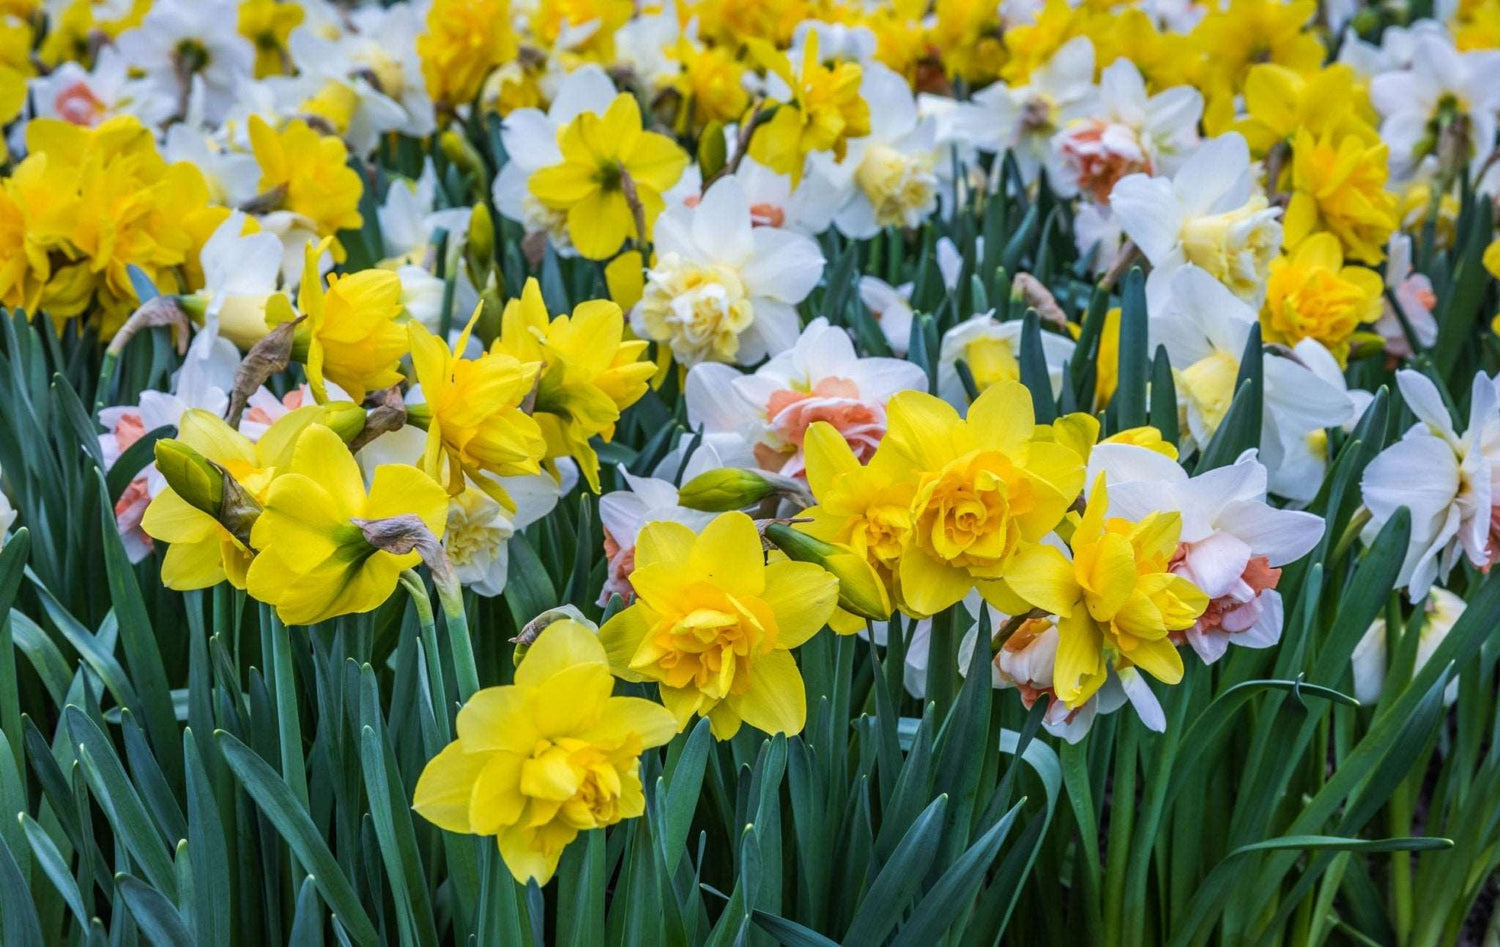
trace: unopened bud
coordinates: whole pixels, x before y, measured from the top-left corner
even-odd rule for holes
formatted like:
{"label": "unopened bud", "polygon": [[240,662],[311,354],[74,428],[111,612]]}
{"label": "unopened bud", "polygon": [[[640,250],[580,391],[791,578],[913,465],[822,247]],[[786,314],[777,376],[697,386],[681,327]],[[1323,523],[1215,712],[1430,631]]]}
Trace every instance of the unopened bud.
{"label": "unopened bud", "polygon": [[793,560],[818,564],[839,580],[839,606],[846,611],[871,620],[886,620],[892,612],[891,598],[884,582],[866,558],[851,551],[848,547],[822,540],[782,523],[774,523],[765,527],[764,535]]}
{"label": "unopened bud", "polygon": [[482,158],[472,144],[465,136],[450,128],[442,133],[439,144],[443,154],[465,176],[482,187],[485,181],[485,169]]}
{"label": "unopened bud", "polygon": [[686,508],[709,512],[721,512],[743,509],[775,495],[784,495],[803,501],[804,506],[811,506],[813,501],[804,484],[792,478],[746,468],[725,467],[704,472],[683,485],[679,492],[679,503]]}
{"label": "unopened bud", "polygon": [[224,499],[223,479],[206,458],[182,442],[172,438],[161,438],[154,444],[155,465],[171,488],[188,504],[216,518]]}
{"label": "unopened bud", "polygon": [[495,233],[493,223],[487,204],[482,200],[474,204],[470,215],[466,245],[466,255],[472,281],[477,285],[483,283],[493,264],[495,243]]}

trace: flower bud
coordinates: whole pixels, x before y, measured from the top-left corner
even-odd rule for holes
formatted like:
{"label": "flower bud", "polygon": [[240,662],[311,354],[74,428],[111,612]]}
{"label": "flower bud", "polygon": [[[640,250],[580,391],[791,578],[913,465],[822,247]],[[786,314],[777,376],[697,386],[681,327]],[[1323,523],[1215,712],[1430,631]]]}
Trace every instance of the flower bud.
{"label": "flower bud", "polygon": [[473,282],[477,284],[483,283],[493,264],[495,243],[495,233],[492,219],[487,205],[483,200],[474,204],[470,215],[466,246],[467,261]]}
{"label": "flower bud", "polygon": [[679,503],[686,508],[709,512],[723,512],[742,509],[778,494],[782,494],[804,500],[803,506],[810,506],[813,502],[804,485],[794,479],[751,469],[725,467],[704,472],[682,486],[679,492]]}
{"label": "flower bud", "polygon": [[195,508],[217,518],[223,502],[224,495],[223,476],[200,454],[177,439],[163,438],[154,444],[155,463],[170,487],[184,500]]}
{"label": "flower bud", "polygon": [[773,523],[765,527],[764,535],[791,559],[818,564],[839,580],[839,606],[846,611],[871,620],[886,620],[893,610],[889,592],[881,578],[866,558],[855,553],[845,546],[824,541],[782,523]]}

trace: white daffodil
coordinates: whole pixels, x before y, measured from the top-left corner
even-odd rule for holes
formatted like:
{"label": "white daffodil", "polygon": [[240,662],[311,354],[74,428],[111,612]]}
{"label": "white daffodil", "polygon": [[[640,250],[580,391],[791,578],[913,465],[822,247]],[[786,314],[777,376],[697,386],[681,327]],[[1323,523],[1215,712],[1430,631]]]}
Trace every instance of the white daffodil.
{"label": "white daffodil", "polygon": [[1458,52],[1449,36],[1436,30],[1424,30],[1412,37],[1414,48],[1408,65],[1375,75],[1370,82],[1370,100],[1382,117],[1379,137],[1390,148],[1391,175],[1400,180],[1411,178],[1422,158],[1435,153],[1447,129],[1465,128],[1460,155],[1473,174],[1487,162],[1496,134],[1496,110],[1500,105],[1500,53],[1489,51]]}
{"label": "white daffodil", "polygon": [[634,567],[635,545],[641,528],[649,522],[669,521],[680,523],[700,532],[716,515],[679,506],[677,489],[667,480],[633,476],[623,469],[619,471],[630,489],[610,492],[600,498],[599,513],[604,536],[604,550],[608,564],[607,575],[598,604],[603,607],[615,593],[628,601],[635,595],[628,579]]}
{"label": "white daffodil", "polygon": [[196,295],[205,300],[206,320],[215,322],[224,344],[247,349],[270,332],[266,320],[266,306],[270,296],[276,293],[283,260],[283,245],[274,235],[262,232],[247,234],[243,233],[246,222],[244,212],[235,211],[211,234],[199,254],[204,276],[204,288]]}
{"label": "white daffodil", "polygon": [[914,314],[910,304],[910,297],[915,285],[909,282],[896,287],[875,276],[865,275],[860,277],[857,288],[861,301],[876,321],[892,352],[903,357],[907,353]]}
{"label": "white daffodil", "polygon": [[527,182],[536,170],[563,162],[563,158],[557,142],[558,131],[582,113],[589,112],[602,115],[618,95],[615,86],[603,69],[593,64],[586,64],[566,75],[546,112],[533,108],[517,109],[506,115],[501,128],[501,140],[508,158],[494,180],[493,198],[499,214],[521,223],[528,233],[545,233],[560,254],[570,257],[574,252],[567,231],[565,216],[544,206],[531,195]]}
{"label": "white daffodil", "polygon": [[814,186],[833,189],[842,199],[832,221],[844,235],[857,239],[870,238],[886,227],[916,228],[936,211],[951,176],[952,157],[938,145],[935,120],[922,118],[907,80],[876,62],[863,67],[861,94],[870,108],[870,134],[850,141],[843,161],[835,161],[829,152],[813,156]]}
{"label": "white daffodil", "polygon": [[[997,382],[1018,380],[1020,376],[1019,362],[1023,322],[1018,319],[1000,322],[988,311],[975,316],[955,326],[942,335],[938,363],[937,394],[963,412],[971,400],[957,369],[957,363],[961,358],[966,364],[979,392]],[[1073,357],[1075,346],[1072,340],[1058,334],[1044,331],[1041,336],[1043,354],[1054,395],[1061,393],[1063,364]]]}
{"label": "white daffodil", "polygon": [[[429,133],[434,126],[430,100],[425,111],[425,123],[414,118],[402,104],[383,92],[375,64],[355,58],[354,51],[366,49],[370,44],[350,32],[331,39],[306,28],[298,28],[289,37],[288,49],[298,72],[293,76],[276,76],[266,80],[284,111],[314,115],[332,127],[357,155],[371,152],[383,134],[394,131],[417,135],[411,129],[423,126]],[[380,63],[400,81],[401,67],[395,57],[386,57],[388,63]]]}
{"label": "white daffodil", "polygon": [[[1184,265],[1174,274],[1165,304],[1151,316],[1148,327],[1151,348],[1165,346],[1173,370],[1179,401],[1185,408],[1189,434],[1200,448],[1208,443],[1229,410],[1235,394],[1240,362],[1247,339],[1257,320],[1256,312],[1233,295],[1224,285],[1196,266]],[[1300,358],[1283,357],[1268,350],[1263,360],[1264,410],[1261,426],[1261,458],[1268,469],[1271,491],[1292,499],[1310,500],[1319,482],[1306,483],[1288,476],[1282,468],[1286,441],[1346,423],[1354,414],[1355,404],[1347,392],[1307,367]]]}
{"label": "white daffodil", "polygon": [[825,261],[817,243],[805,235],[772,227],[754,227],[750,204],[738,180],[727,176],[714,183],[696,206],[672,206],[658,218],[654,234],[656,258],[648,272],[643,296],[630,315],[636,335],[667,344],[678,362],[690,367],[706,360],[748,365],[792,347],[798,338],[799,322],[795,306],[805,298],[821,277]]}
{"label": "white daffodil", "polygon": [[1146,290],[1153,309],[1163,301],[1174,273],[1188,263],[1201,268],[1249,305],[1258,308],[1264,297],[1269,262],[1279,254],[1282,242],[1281,208],[1271,206],[1259,190],[1245,139],[1236,132],[1207,141],[1191,154],[1172,177],[1131,174],[1121,179],[1112,190],[1109,203],[1122,228],[1152,264]]}
{"label": "white daffodil", "polygon": [[885,434],[885,404],[899,390],[926,389],[927,379],[922,368],[900,358],[859,358],[847,333],[820,317],[808,325],[792,348],[770,359],[752,374],[743,374],[728,365],[703,363],[691,370],[686,387],[690,425],[713,423],[714,429],[738,431],[744,436],[759,467],[788,477],[804,475],[802,444],[807,429],[815,420],[829,423],[841,433],[857,458],[866,463]]}
{"label": "white daffodil", "polygon": [[1365,506],[1372,515],[1361,536],[1369,543],[1400,506],[1410,509],[1411,536],[1399,579],[1413,601],[1424,597],[1435,581],[1443,581],[1462,554],[1477,568],[1488,568],[1499,558],[1494,533],[1495,499],[1500,493],[1500,418],[1493,381],[1482,372],[1473,377],[1468,430],[1458,434],[1440,392],[1428,377],[1411,369],[1397,372],[1397,383],[1404,400],[1418,420],[1398,441],[1385,449],[1366,467],[1361,484]]}
{"label": "white daffodil", "polygon": [[128,65],[114,45],[104,45],[99,51],[92,70],[86,70],[74,61],[65,62],[48,74],[31,78],[28,85],[37,118],[58,118],[83,127],[93,127],[118,114],[129,114],[135,102],[133,84],[130,79]]}
{"label": "white daffodil", "polygon": [[1049,62],[1034,72],[1028,85],[1013,87],[998,81],[975,93],[970,103],[961,105],[953,121],[956,132],[982,150],[999,154],[1011,149],[1024,181],[1030,184],[1048,160],[1053,136],[1071,121],[1092,115],[1098,110],[1098,91],[1094,84],[1094,48],[1088,37],[1076,37],[1062,46]]}
{"label": "white daffodil", "polygon": [[[1280,458],[1272,478],[1273,491],[1289,499],[1303,502],[1311,500],[1324,480],[1331,461],[1326,428],[1305,430],[1299,424],[1281,427]],[[1349,388],[1342,368],[1332,354],[1320,343],[1312,339],[1302,339],[1292,349],[1292,357],[1333,389],[1344,392],[1352,403],[1352,411],[1340,427],[1347,433],[1353,429],[1374,397],[1370,392],[1357,388]]]}
{"label": "white daffodil", "polygon": [[[806,175],[794,190],[789,176],[777,174],[746,155],[733,175],[739,182],[750,204],[753,223],[758,227],[767,226],[790,230],[815,237],[828,229],[841,197],[818,175]],[[688,203],[695,203],[695,195],[689,198]]]}
{"label": "white daffodil", "polygon": [[1418,345],[1426,349],[1435,343],[1438,329],[1435,315],[1436,295],[1430,280],[1426,275],[1412,270],[1412,237],[1397,231],[1389,239],[1385,269],[1385,286],[1389,293],[1383,304],[1382,315],[1374,326],[1385,340],[1386,352],[1408,359],[1413,353],[1408,329]]}
{"label": "white daffodil", "polygon": [[[1351,655],[1355,698],[1367,706],[1372,706],[1380,699],[1388,671],[1387,623],[1382,612],[1358,643]],[[1442,643],[1466,609],[1467,603],[1454,593],[1439,587],[1432,587],[1423,606],[1423,614],[1420,622],[1413,673],[1419,672]],[[1450,706],[1458,697],[1459,681],[1456,675],[1445,687],[1443,695],[1444,706]]]}
{"label": "white daffodil", "polygon": [[1098,108],[1094,114],[1068,122],[1052,139],[1049,155],[1049,183],[1064,197],[1081,193],[1100,204],[1107,203],[1113,186],[1128,173],[1174,175],[1185,156],[1198,142],[1197,128],[1203,107],[1202,93],[1189,86],[1176,86],[1149,97],[1140,71],[1129,59],[1120,58],[1103,71],[1100,82]]}
{"label": "white daffodil", "polygon": [[1323,537],[1323,518],[1309,513],[1276,508],[1267,504],[1268,473],[1253,449],[1242,454],[1235,463],[1190,477],[1177,461],[1151,450],[1131,444],[1099,444],[1090,455],[1086,484],[1092,484],[1100,471],[1107,476],[1111,514],[1137,522],[1158,511],[1181,514],[1180,545],[1169,566],[1172,572],[1187,577],[1210,597],[1210,605],[1194,626],[1181,635],[1206,664],[1223,656],[1230,643],[1253,648],[1268,648],[1279,641],[1283,624],[1282,601],[1276,590],[1282,567],[1301,558]]}
{"label": "white daffodil", "polygon": [[237,4],[231,0],[160,0],[152,6],[138,27],[123,32],[114,43],[124,61],[142,79],[140,115],[153,123],[184,115],[189,94],[199,94],[204,119],[213,126],[220,123],[234,104],[242,85],[252,80],[255,54],[251,43],[237,32]]}
{"label": "white daffodil", "polygon": [[874,31],[867,26],[838,23],[809,19],[798,23],[794,30],[788,56],[791,61],[799,63],[803,61],[803,53],[809,33],[817,34],[817,47],[820,59],[825,62],[844,61],[867,65],[874,63],[878,41]]}

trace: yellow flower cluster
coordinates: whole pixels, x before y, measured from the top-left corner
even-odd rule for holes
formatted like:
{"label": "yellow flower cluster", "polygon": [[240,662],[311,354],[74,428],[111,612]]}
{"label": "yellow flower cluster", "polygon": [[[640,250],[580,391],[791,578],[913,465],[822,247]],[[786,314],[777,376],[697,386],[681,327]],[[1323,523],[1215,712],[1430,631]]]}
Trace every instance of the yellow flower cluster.
{"label": "yellow flower cluster", "polygon": [[[1081,521],[1070,511],[1081,496],[1087,455],[1098,433],[1097,422],[1085,415],[1068,416],[1052,425],[1036,425],[1030,392],[1016,381],[997,381],[982,392],[962,419],[946,402],[921,392],[901,392],[888,403],[888,432],[868,464],[860,464],[839,432],[820,421],[809,430],[806,442],[808,482],[819,504],[808,511],[807,532],[861,554],[888,584],[892,600],[907,614],[927,617],[955,604],[974,589],[1003,614],[1020,615],[1036,609],[1059,617],[1059,681],[1065,670],[1073,684],[1057,687],[1058,697],[1071,709],[1089,699],[1104,681],[1106,666],[1138,666],[1169,684],[1181,678],[1182,665],[1168,634],[1190,627],[1207,606],[1207,598],[1187,580],[1166,573],[1181,527],[1177,514],[1158,514],[1139,523],[1104,517],[1108,498],[1100,482]],[[1053,534],[1070,539],[1071,560],[1049,542]]]}
{"label": "yellow flower cluster", "polygon": [[105,336],[112,335],[137,302],[127,267],[136,266],[166,292],[190,290],[200,246],[229,211],[210,205],[208,187],[199,168],[185,162],[168,164],[158,152],[153,133],[134,118],[118,117],[90,130],[57,120],[35,120],[27,126],[27,156],[0,185],[0,304],[48,313],[56,323],[89,313]]}

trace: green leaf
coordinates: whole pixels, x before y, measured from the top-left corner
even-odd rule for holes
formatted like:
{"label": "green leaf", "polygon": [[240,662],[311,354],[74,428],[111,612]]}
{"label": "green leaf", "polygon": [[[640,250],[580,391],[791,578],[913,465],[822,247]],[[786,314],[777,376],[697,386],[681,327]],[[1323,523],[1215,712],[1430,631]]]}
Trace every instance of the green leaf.
{"label": "green leaf", "polygon": [[906,906],[918,891],[941,846],[948,799],[947,795],[939,795],[912,824],[891,856],[873,880],[842,941],[849,944],[879,944],[896,927]]}
{"label": "green leaf", "polygon": [[91,913],[85,908],[78,884],[66,862],[52,840],[41,826],[25,812],[20,812],[17,817],[36,861],[61,896],[76,920],[80,929],[87,929]]}
{"label": "green leaf", "polygon": [[775,938],[785,947],[838,947],[838,943],[811,929],[782,917],[755,909],[751,915],[753,922]]}
{"label": "green leaf", "polygon": [[918,947],[938,943],[942,935],[969,909],[1021,808],[1023,800],[1007,812],[1005,816],[983,835],[941,875],[924,897],[920,900],[892,943],[892,947]]}
{"label": "green leaf", "polygon": [[7,947],[43,947],[44,943],[39,919],[26,882],[8,843],[0,835],[0,932]]}
{"label": "green leaf", "polygon": [[192,937],[179,912],[171,901],[154,888],[129,874],[121,873],[115,876],[116,885],[126,906],[148,941],[160,947],[175,947],[192,942]]}
{"label": "green leaf", "polygon": [[1115,416],[1118,429],[1128,429],[1144,425],[1147,421],[1147,384],[1149,361],[1147,307],[1145,291],[1145,277],[1139,267],[1133,267],[1126,276],[1123,288],[1118,350],[1117,387],[1110,404]]}
{"label": "green leaf", "polygon": [[175,791],[180,792],[182,767],[180,739],[166,674],[150,620],[133,570],[119,537],[104,477],[100,474],[97,482],[99,493],[107,582],[111,601],[120,625],[121,645],[143,708],[143,718],[155,752]]}
{"label": "green leaf", "polygon": [[348,880],[306,812],[297,803],[290,789],[271,766],[246,745],[229,733],[219,730],[214,733],[226,761],[242,785],[285,840],[301,863],[309,869],[320,894],[357,943],[374,945],[378,940],[376,931]]}

